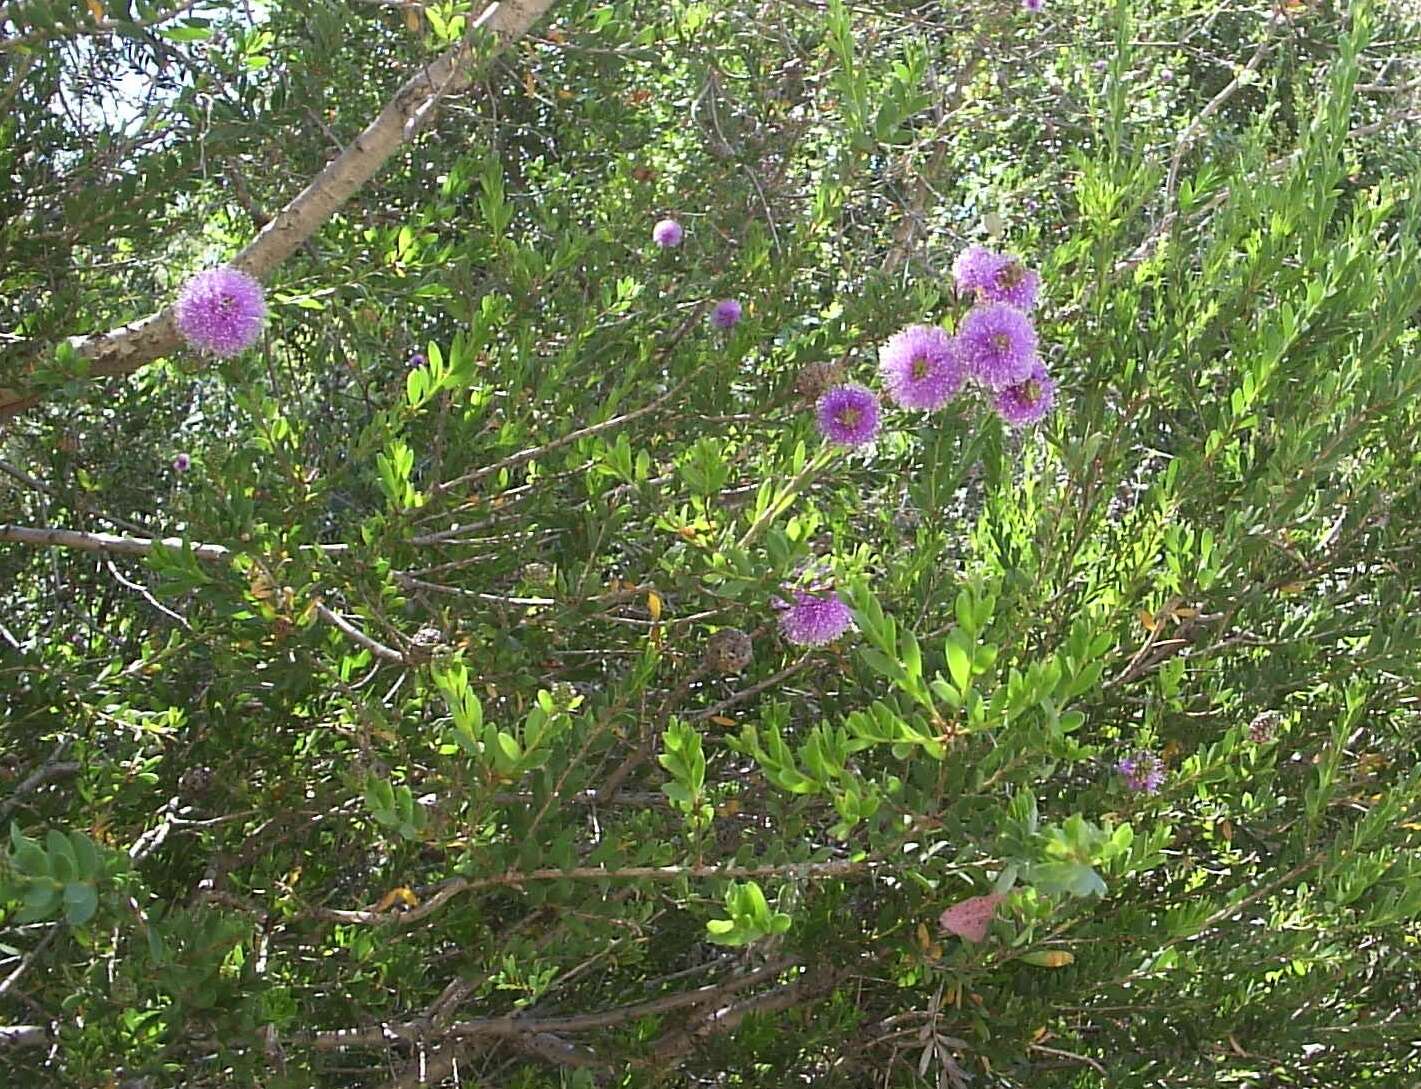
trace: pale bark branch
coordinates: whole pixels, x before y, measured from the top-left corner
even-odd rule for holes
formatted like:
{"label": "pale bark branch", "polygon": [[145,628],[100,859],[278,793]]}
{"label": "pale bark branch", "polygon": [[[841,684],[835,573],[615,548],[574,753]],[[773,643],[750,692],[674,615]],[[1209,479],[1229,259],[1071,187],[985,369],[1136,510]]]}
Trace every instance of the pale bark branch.
{"label": "pale bark branch", "polygon": [[[156,545],[180,551],[186,542],[179,538],[167,538],[159,539],[69,530],[45,527],[37,528],[0,523],[0,542],[10,542],[45,547],[60,547],[96,553],[142,557],[149,555]],[[193,555],[199,559],[210,562],[221,562],[232,558],[233,552],[224,546],[209,544],[190,544]],[[326,546],[327,548],[344,550],[345,546]]]}
{"label": "pale bark branch", "polygon": [[402,653],[377,641],[353,625],[343,617],[323,604],[318,604],[316,610],[320,617],[334,626],[353,641],[368,650],[378,658],[401,664],[406,664],[406,658]]}
{"label": "pale bark branch", "polygon": [[13,1025],[9,1026],[0,1026],[0,1049],[9,1048],[23,1048],[45,1046],[50,1042],[51,1037],[47,1027],[40,1025]]}
{"label": "pale bark branch", "polygon": [[[384,163],[432,117],[441,98],[463,91],[472,84],[481,62],[489,59],[526,32],[557,0],[496,0],[488,5],[462,40],[416,72],[397,91],[374,120],[307,187],[283,208],[230,263],[263,281],[380,170]],[[70,338],[70,346],[89,362],[89,375],[94,378],[124,376],[180,347],[171,306],[159,312],[106,333]],[[11,389],[0,391],[0,421],[38,403],[40,397]],[[493,35],[492,49],[480,50],[484,35]]]}

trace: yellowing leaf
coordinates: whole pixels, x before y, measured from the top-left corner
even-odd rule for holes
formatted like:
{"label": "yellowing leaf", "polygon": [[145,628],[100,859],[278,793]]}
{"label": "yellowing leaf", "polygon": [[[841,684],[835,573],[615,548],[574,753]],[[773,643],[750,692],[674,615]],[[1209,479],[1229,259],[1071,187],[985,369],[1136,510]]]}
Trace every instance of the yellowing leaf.
{"label": "yellowing leaf", "polygon": [[710,717],[710,721],[718,725],[727,727],[735,725],[735,720],[727,716],[721,715],[715,715]]}
{"label": "yellowing leaf", "polygon": [[1279,587],[1279,594],[1286,596],[1294,596],[1301,593],[1305,588],[1305,583],[1298,581],[1287,583]]}
{"label": "yellowing leaf", "polygon": [[407,907],[416,907],[420,901],[410,888],[403,886],[399,886],[386,893],[372,910],[378,914],[387,911],[397,902],[402,903]]}
{"label": "yellowing leaf", "polygon": [[1155,617],[1149,610],[1141,609],[1137,614],[1141,625],[1148,631],[1153,632],[1158,628],[1158,623]]}
{"label": "yellowing leaf", "polygon": [[252,566],[249,576],[249,588],[253,597],[262,602],[271,603],[275,595],[275,587],[273,582],[261,567]]}
{"label": "yellowing leaf", "polygon": [[422,29],[423,23],[421,16],[421,10],[416,6],[412,6],[405,9],[405,22],[408,30],[412,33],[418,33]]}
{"label": "yellowing leaf", "polygon": [[1047,968],[1059,968],[1067,966],[1074,962],[1074,955],[1068,951],[1060,950],[1042,950],[1024,954],[1021,959],[1026,963]]}
{"label": "yellowing leaf", "polygon": [[90,13],[96,21],[100,21],[105,18],[106,12],[104,7],[100,0],[86,0],[86,5]]}
{"label": "yellowing leaf", "polygon": [[649,591],[647,597],[647,604],[652,621],[659,621],[662,614],[662,600],[655,591]]}

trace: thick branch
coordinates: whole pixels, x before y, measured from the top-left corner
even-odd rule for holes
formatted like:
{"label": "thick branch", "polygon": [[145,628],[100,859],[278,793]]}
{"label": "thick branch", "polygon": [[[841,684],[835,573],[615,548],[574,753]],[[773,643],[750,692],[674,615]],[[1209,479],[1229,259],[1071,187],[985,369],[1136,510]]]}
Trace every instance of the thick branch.
{"label": "thick branch", "polygon": [[[469,88],[479,68],[476,61],[489,59],[522,35],[551,8],[555,0],[494,0],[477,19],[471,33],[408,79],[361,134],[258,233],[231,263],[263,280],[376,174],[393,153],[431,119],[440,100]],[[176,349],[180,343],[171,307],[130,324],[101,334],[70,338],[70,345],[90,362],[89,374],[94,377],[124,376]],[[40,399],[14,390],[0,390],[0,421],[30,407]],[[493,47],[475,56],[481,37],[478,31],[493,35]]]}
{"label": "thick branch", "polygon": [[[94,532],[85,532],[52,528],[34,528],[0,523],[0,542],[6,541],[31,545],[61,547],[91,552],[133,556],[148,556],[156,544],[175,550],[181,550],[185,543],[179,538],[154,539]],[[230,558],[233,552],[223,546],[210,544],[190,544],[192,553],[199,559],[211,562],[221,562]],[[346,546],[329,546],[342,549]]]}
{"label": "thick branch", "polygon": [[43,1046],[48,1044],[51,1038],[47,1027],[39,1025],[13,1025],[9,1026],[0,1026],[0,1049],[9,1048],[22,1048]]}

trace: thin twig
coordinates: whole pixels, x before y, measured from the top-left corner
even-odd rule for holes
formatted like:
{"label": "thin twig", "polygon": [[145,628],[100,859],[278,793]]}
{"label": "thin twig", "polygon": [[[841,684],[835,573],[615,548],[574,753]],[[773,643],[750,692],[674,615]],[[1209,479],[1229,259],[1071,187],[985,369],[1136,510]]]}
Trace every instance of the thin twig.
{"label": "thin twig", "polygon": [[344,618],[323,604],[318,602],[316,609],[319,616],[337,628],[355,642],[372,652],[376,656],[385,660],[401,664],[407,664],[407,659],[402,653],[381,643],[357,628]]}
{"label": "thin twig", "polygon": [[409,911],[342,910],[313,907],[307,914],[324,920],[346,924],[391,925],[402,928],[420,922],[463,893],[489,888],[515,886],[537,881],[586,880],[643,880],[672,881],[694,878],[701,879],[767,877],[790,879],[818,879],[848,876],[872,871],[880,864],[871,860],[853,861],[833,861],[742,866],[693,865],[689,866],[638,866],[609,869],[598,867],[549,868],[522,872],[514,871],[478,879],[455,878],[445,882],[431,898]]}
{"label": "thin twig", "polygon": [[1167,214],[1172,206],[1177,189],[1178,177],[1184,156],[1202,130],[1205,121],[1225,105],[1229,99],[1243,87],[1251,83],[1260,65],[1271,49],[1272,41],[1266,37],[1259,45],[1250,59],[1228,84],[1204,107],[1178,139],[1171,161],[1167,180],[1164,207]]}

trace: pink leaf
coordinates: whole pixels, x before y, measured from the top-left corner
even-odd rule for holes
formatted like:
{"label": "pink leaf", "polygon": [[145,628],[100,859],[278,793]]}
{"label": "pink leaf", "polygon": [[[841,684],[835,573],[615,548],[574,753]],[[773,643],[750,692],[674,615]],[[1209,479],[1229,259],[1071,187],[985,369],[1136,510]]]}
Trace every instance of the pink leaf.
{"label": "pink leaf", "polygon": [[1006,898],[1002,893],[995,893],[968,898],[946,909],[939,918],[942,929],[975,943],[985,940],[988,927],[1000,904]]}

